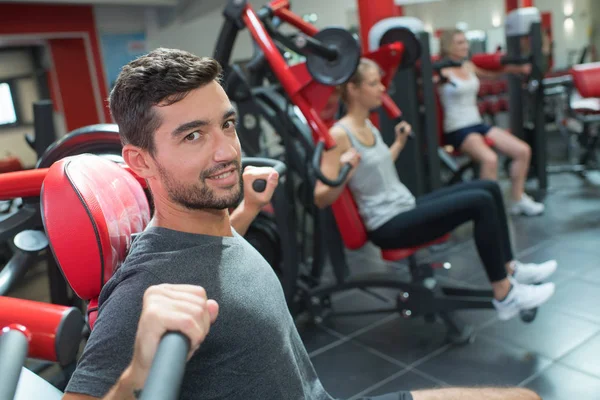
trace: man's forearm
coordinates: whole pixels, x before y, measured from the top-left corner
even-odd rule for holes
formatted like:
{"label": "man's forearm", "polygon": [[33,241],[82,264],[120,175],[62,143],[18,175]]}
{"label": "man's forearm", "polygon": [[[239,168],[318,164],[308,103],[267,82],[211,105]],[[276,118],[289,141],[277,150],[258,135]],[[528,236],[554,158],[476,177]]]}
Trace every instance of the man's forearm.
{"label": "man's forearm", "polygon": [[131,367],[128,367],[123,373],[117,382],[109,392],[107,395],[102,398],[102,400],[137,400],[136,393],[141,389],[141,385],[137,384]]}
{"label": "man's forearm", "polygon": [[515,388],[450,388],[446,389],[430,390],[416,391],[412,392],[413,400],[542,400],[539,396],[533,392],[527,389]]}
{"label": "man's forearm", "polygon": [[246,206],[245,201],[242,202],[232,213],[230,217],[231,224],[236,231],[239,235],[244,236],[251,224],[261,210]]}

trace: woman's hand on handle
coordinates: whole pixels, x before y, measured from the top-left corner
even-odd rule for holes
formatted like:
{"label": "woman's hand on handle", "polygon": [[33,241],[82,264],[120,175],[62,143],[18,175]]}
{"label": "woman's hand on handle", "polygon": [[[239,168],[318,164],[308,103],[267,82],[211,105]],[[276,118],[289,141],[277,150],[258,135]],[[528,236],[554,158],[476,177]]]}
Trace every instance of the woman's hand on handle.
{"label": "woman's hand on handle", "polygon": [[360,156],[352,146],[346,132],[340,127],[335,126],[329,131],[337,145],[331,149],[324,152],[321,161],[321,173],[331,180],[337,179],[344,164],[349,163],[352,167],[348,174],[344,183],[335,187],[329,186],[318,179],[316,181],[314,193],[315,204],[320,208],[324,208],[334,203],[344,189],[346,184],[356,171],[356,167],[360,162]]}
{"label": "woman's hand on handle", "polygon": [[361,160],[360,154],[355,148],[351,148],[346,151],[340,156],[340,164],[343,165],[347,163],[353,167],[348,174],[346,181],[347,183],[354,174],[355,174],[356,168],[359,164]]}

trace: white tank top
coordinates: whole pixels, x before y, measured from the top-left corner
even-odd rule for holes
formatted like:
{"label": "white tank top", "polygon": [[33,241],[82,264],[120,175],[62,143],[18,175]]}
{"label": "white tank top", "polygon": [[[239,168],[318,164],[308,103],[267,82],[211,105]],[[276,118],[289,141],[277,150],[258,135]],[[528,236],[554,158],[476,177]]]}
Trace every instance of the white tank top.
{"label": "white tank top", "polygon": [[465,80],[449,74],[449,82],[442,85],[439,90],[440,101],[444,111],[444,132],[448,133],[470,126],[479,124],[483,122],[477,104],[477,96],[480,86],[480,82],[475,73],[471,73],[469,79]]}
{"label": "white tank top", "polygon": [[375,143],[369,147],[362,144],[355,138],[347,127],[339,122],[336,124],[345,130],[352,145],[361,156],[361,160],[348,184],[358,208],[360,214],[367,231],[372,231],[380,227],[400,213],[414,208],[416,202],[415,198],[408,188],[400,180],[389,147],[385,144],[377,128],[368,120],[366,121],[375,137]]}

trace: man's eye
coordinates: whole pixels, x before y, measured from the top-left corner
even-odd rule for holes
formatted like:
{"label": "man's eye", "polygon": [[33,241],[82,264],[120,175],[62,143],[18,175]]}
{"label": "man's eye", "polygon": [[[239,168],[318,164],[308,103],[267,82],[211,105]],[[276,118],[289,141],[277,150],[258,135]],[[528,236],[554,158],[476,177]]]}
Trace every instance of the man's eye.
{"label": "man's eye", "polygon": [[196,140],[200,137],[200,133],[197,131],[195,131],[185,137],[185,140],[190,141],[192,141]]}
{"label": "man's eye", "polygon": [[235,127],[235,120],[231,119],[233,120],[229,120],[224,123],[224,129],[227,129]]}

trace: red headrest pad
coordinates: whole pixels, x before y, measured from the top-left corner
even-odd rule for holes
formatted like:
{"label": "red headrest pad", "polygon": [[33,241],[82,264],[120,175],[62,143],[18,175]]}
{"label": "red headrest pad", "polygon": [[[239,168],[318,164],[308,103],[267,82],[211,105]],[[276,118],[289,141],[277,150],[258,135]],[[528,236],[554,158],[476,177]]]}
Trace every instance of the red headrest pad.
{"label": "red headrest pad", "polygon": [[574,85],[583,98],[589,98],[600,97],[600,61],[595,63],[591,63],[576,65],[572,67],[571,73],[573,77]]}
{"label": "red headrest pad", "polygon": [[142,231],[150,220],[149,205],[143,189],[131,174],[112,162],[95,155],[86,154],[63,159],[52,165],[44,181],[41,198],[42,218],[54,255],[65,277],[78,296],[85,300],[92,299],[98,296],[104,284],[122,263],[130,247],[132,234]]}

